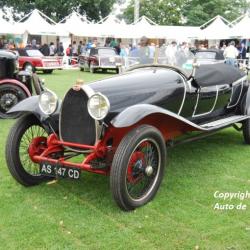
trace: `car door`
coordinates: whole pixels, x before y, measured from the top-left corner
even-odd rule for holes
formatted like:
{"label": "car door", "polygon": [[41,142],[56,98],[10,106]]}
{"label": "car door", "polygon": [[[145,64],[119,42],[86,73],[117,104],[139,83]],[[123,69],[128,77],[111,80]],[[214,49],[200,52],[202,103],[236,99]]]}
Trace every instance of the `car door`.
{"label": "car door", "polygon": [[197,93],[196,104],[195,104],[193,112],[192,117],[199,117],[208,115],[217,110],[220,109],[226,108],[229,102],[232,90],[231,86],[228,84],[224,84],[226,85],[218,85],[206,87],[200,87],[197,89]]}

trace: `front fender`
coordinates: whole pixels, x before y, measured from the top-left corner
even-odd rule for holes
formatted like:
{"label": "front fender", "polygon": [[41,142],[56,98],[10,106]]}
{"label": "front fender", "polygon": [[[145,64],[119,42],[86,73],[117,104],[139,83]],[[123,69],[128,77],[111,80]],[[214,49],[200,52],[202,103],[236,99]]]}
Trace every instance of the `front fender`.
{"label": "front fender", "polygon": [[151,115],[152,114],[162,114],[173,118],[194,128],[198,130],[206,130],[198,125],[193,123],[186,119],[170,111],[164,109],[160,107],[149,104],[139,104],[127,108],[111,120],[111,124],[115,127],[119,128],[132,126],[147,116]]}
{"label": "front fender", "polygon": [[31,113],[33,114],[42,122],[49,119],[52,120],[58,120],[59,114],[61,107],[61,102],[59,99],[58,104],[56,111],[53,114],[49,116],[44,114],[39,107],[39,97],[37,94],[36,96],[32,96],[23,100],[9,110],[7,113],[21,112],[22,113]]}
{"label": "front fender", "polygon": [[19,87],[25,92],[28,97],[32,96],[31,95],[30,91],[29,90],[24,84],[19,81],[15,79],[2,79],[4,80],[0,80],[0,85],[7,84],[11,84],[15,85]]}

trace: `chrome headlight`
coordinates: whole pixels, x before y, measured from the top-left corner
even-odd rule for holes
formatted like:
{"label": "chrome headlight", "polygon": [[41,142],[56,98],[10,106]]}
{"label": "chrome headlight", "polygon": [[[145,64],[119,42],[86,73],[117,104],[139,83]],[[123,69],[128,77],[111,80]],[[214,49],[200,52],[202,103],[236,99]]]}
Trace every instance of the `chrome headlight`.
{"label": "chrome headlight", "polygon": [[108,98],[100,93],[96,93],[89,98],[87,106],[88,106],[88,111],[91,117],[96,120],[100,120],[104,119],[107,115],[109,111],[110,107],[110,104]]}
{"label": "chrome headlight", "polygon": [[58,99],[57,95],[53,92],[49,90],[45,90],[39,97],[39,106],[42,112],[47,115],[50,115],[54,113],[57,107],[58,103]]}

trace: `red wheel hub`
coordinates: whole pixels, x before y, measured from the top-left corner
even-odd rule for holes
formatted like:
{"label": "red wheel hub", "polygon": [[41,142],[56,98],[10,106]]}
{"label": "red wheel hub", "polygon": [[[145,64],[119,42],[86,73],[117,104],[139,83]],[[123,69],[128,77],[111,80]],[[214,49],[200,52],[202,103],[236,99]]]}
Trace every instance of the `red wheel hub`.
{"label": "red wheel hub", "polygon": [[45,151],[43,150],[47,149],[47,138],[45,137],[35,137],[37,138],[33,138],[32,141],[29,146],[28,151],[30,157],[32,161],[38,163],[34,160],[34,156],[40,155]]}
{"label": "red wheel hub", "polygon": [[127,174],[127,178],[129,182],[135,184],[140,180],[141,174],[142,173],[140,170],[140,174],[135,174],[135,170],[139,171],[139,168],[143,168],[144,165],[145,167],[145,162],[144,153],[139,151],[137,151],[133,153],[130,159],[130,161],[128,165]]}

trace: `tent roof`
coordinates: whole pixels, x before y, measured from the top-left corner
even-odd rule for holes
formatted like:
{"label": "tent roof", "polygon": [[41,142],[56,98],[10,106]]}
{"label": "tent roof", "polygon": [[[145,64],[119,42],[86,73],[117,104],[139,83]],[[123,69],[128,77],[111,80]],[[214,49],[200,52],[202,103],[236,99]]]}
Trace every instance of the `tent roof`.
{"label": "tent roof", "polygon": [[9,22],[2,18],[4,17],[0,16],[0,34],[22,34],[24,31],[20,29],[16,29],[14,25],[13,24]]}
{"label": "tent roof", "polygon": [[249,29],[250,25],[250,18],[247,13],[234,21],[230,24],[234,24],[234,25],[231,30],[231,33],[232,37],[237,37],[248,38],[250,37],[250,33]]}
{"label": "tent roof", "polygon": [[35,35],[44,35],[63,36],[67,36],[68,32],[62,30],[57,28],[54,21],[41,12],[39,10],[35,9],[19,21],[16,25],[21,29],[23,29],[29,33]]}
{"label": "tent roof", "polygon": [[84,16],[77,12],[73,11],[73,12],[60,21],[59,23],[70,25],[81,25],[83,23],[90,23],[90,21],[86,18],[88,17]]}
{"label": "tent roof", "polygon": [[111,14],[107,16],[98,22],[98,24],[103,24],[110,25],[119,24],[122,22],[114,15]]}
{"label": "tent roof", "polygon": [[143,16],[140,17],[137,21],[133,23],[134,25],[147,26],[157,25],[157,24],[147,17],[143,15]]}
{"label": "tent roof", "polygon": [[208,39],[224,39],[229,38],[231,33],[230,31],[229,22],[224,18],[218,15],[201,26],[199,27],[205,29],[202,29],[201,37],[199,38]]}

